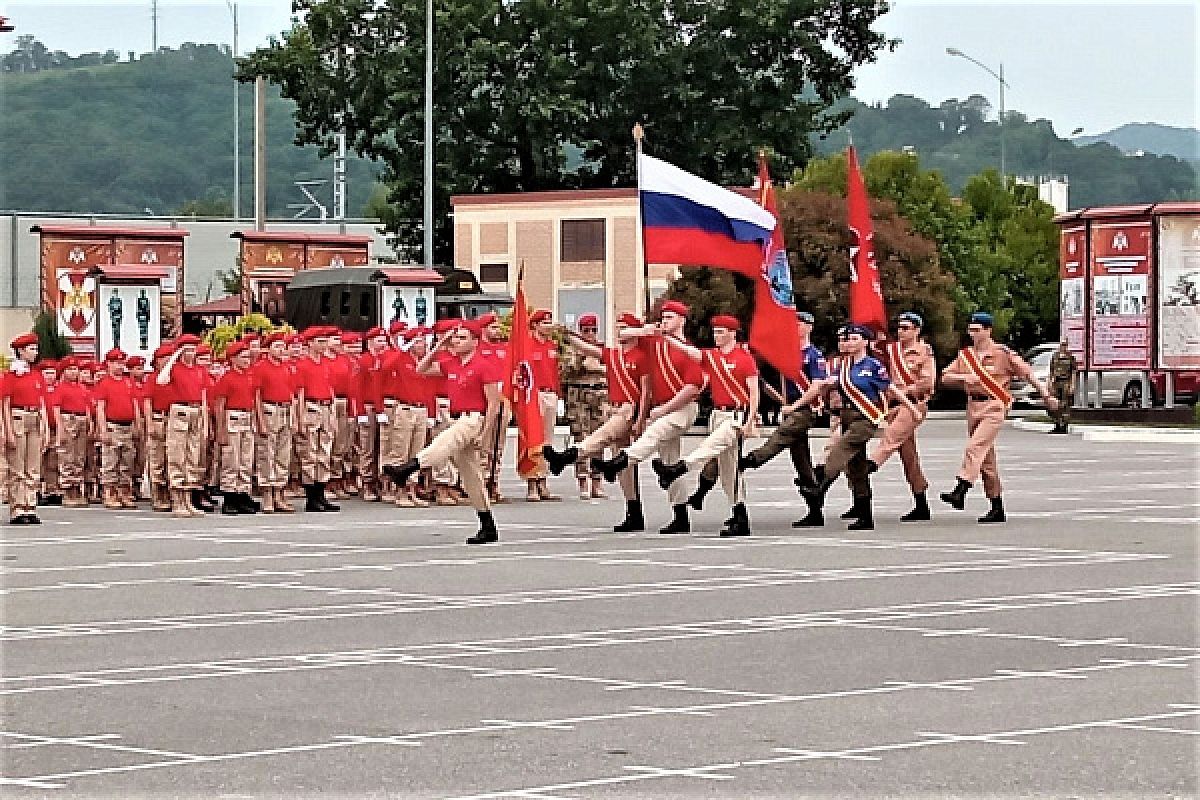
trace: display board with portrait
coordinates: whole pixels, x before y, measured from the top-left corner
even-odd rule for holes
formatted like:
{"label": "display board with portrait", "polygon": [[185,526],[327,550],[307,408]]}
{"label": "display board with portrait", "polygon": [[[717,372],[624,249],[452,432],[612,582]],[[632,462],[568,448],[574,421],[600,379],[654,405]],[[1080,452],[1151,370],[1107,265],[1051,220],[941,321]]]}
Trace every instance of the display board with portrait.
{"label": "display board with portrait", "polygon": [[101,356],[114,348],[119,348],[130,356],[137,355],[149,358],[161,342],[162,297],[160,287],[153,284],[131,285],[116,285],[99,282],[96,291],[97,302],[95,325],[98,352]]}
{"label": "display board with portrait", "polygon": [[1124,222],[1092,222],[1090,233],[1091,295],[1091,325],[1088,339],[1089,367],[1093,369],[1125,369],[1148,370],[1152,365],[1151,335],[1153,314],[1151,289],[1154,272],[1154,258],[1151,220]]}

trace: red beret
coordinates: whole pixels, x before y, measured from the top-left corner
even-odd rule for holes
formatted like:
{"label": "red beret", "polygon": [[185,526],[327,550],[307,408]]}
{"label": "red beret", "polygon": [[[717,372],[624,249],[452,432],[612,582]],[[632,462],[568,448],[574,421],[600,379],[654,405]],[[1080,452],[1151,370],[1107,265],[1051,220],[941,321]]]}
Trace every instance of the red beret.
{"label": "red beret", "polygon": [[116,362],[124,362],[128,357],[128,355],[118,348],[109,350],[105,357],[105,363]]}
{"label": "red beret", "polygon": [[479,338],[481,335],[483,326],[480,325],[478,320],[458,320],[459,324],[453,327],[460,328],[472,334],[475,338]]}
{"label": "red beret", "polygon": [[325,328],[321,326],[311,326],[304,329],[300,334],[301,339],[305,342],[310,342],[318,338],[326,336]]}
{"label": "red beret", "polygon": [[552,314],[549,310],[543,309],[538,309],[532,313],[529,320],[531,324],[537,324],[545,320],[548,320],[552,318]]}
{"label": "red beret", "polygon": [[426,337],[433,333],[433,329],[426,326],[417,326],[408,330],[405,335],[405,338],[409,340],[414,340],[418,338]]}
{"label": "red beret", "polygon": [[248,347],[247,343],[242,341],[236,341],[227,346],[225,353],[226,358],[231,359],[240,354],[247,351]]}
{"label": "red beret", "polygon": [[162,344],[153,352],[152,357],[153,359],[157,359],[171,356],[175,349],[169,344]]}
{"label": "red beret", "polygon": [[498,320],[498,316],[493,312],[487,312],[479,317],[478,320],[481,326],[486,326],[490,325]]}
{"label": "red beret", "polygon": [[59,361],[59,366],[60,370],[65,371],[66,369],[79,366],[78,358],[74,356],[67,356]]}
{"label": "red beret", "polygon": [[145,366],[145,358],[139,355],[129,357],[125,365],[129,368],[140,368]]}
{"label": "red beret", "polygon": [[17,349],[23,348],[34,344],[38,344],[39,340],[37,334],[30,332],[21,335],[12,340],[11,343],[12,348]]}
{"label": "red beret", "polygon": [[197,349],[197,355],[212,355],[212,348],[208,345],[204,344],[200,344]]}
{"label": "red beret", "polygon": [[286,344],[290,345],[299,344],[303,344],[305,340],[302,334],[297,333],[294,333],[286,335],[285,340]]}
{"label": "red beret", "polygon": [[578,324],[580,327],[589,326],[598,326],[598,316],[593,313],[587,313],[580,316],[578,320]]}
{"label": "red beret", "polygon": [[352,331],[341,334],[340,341],[343,345],[352,345],[361,344],[363,338],[361,334]]}
{"label": "red beret", "polygon": [[388,326],[388,334],[395,335],[403,332],[409,328],[408,324],[401,320],[395,320]]}
{"label": "red beret", "polygon": [[458,327],[460,320],[454,319],[441,319],[434,324],[433,331],[436,334],[440,335],[448,332]]}
{"label": "red beret", "polygon": [[662,307],[662,312],[671,312],[685,317],[689,314],[689,310],[686,305],[678,301],[672,300],[664,303]]}
{"label": "red beret", "polygon": [[732,331],[739,331],[741,327],[739,320],[735,317],[731,315],[716,315],[710,319],[710,327],[715,328],[719,327]]}
{"label": "red beret", "polygon": [[262,340],[262,344],[268,347],[275,342],[286,342],[287,334],[282,331],[277,331],[267,334]]}
{"label": "red beret", "polygon": [[642,327],[644,324],[640,318],[629,312],[624,312],[618,316],[618,322],[630,327]]}
{"label": "red beret", "polygon": [[181,348],[185,346],[197,346],[201,344],[200,338],[192,334],[185,334],[175,339],[175,345],[177,348]]}
{"label": "red beret", "polygon": [[364,338],[371,339],[381,336],[385,336],[388,334],[381,327],[375,326],[366,331]]}
{"label": "red beret", "polygon": [[60,363],[54,360],[46,359],[38,362],[39,368],[43,371],[60,371]]}

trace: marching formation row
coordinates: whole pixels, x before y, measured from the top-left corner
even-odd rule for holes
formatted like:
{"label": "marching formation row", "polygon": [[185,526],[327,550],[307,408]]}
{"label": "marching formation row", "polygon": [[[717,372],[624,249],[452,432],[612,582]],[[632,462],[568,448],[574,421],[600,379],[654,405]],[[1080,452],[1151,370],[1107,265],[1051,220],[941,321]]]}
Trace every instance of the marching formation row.
{"label": "marching formation row", "polygon": [[[529,318],[531,335],[515,365],[494,314],[475,320],[442,320],[434,329],[394,326],[358,335],[323,326],[232,342],[218,364],[196,336],[185,335],[155,351],[152,365],[113,349],[100,364],[78,357],[39,363],[37,337],[29,333],[11,342],[17,357],[2,383],[5,489],[12,524],[36,524],[38,503],[80,507],[100,499],[107,508],[135,508],[145,482],[155,509],[186,518],[212,510],[211,487],[219,489],[224,514],[293,512],[289,497],[303,493],[306,512],[339,511],[331,500],[353,493],[405,507],[468,502],[479,515],[479,530],[467,543],[490,543],[499,539],[490,506],[501,501],[497,479],[512,411],[537,414],[545,447],[521,449],[517,461],[531,501],[556,500],[546,481],[574,464],[582,497],[603,497],[602,481],[620,481],[627,512],[615,531],[641,531],[645,526],[636,467],[649,459],[673,511],[661,534],[690,532],[689,508],[700,509],[708,492],[720,483],[733,510],[720,535],[750,535],[744,476],[787,449],[809,512],[795,527],[824,525],[824,494],[844,472],[854,495],[850,530],[873,528],[870,475],[892,455],[899,454],[916,503],[904,522],[931,518],[915,439],[938,377],[932,350],[921,338],[922,319],[912,312],[899,315],[892,340],[853,323],[838,330],[838,352],[827,360],[809,340],[814,318],[799,312],[804,374],[775,384],[763,381],[734,316],[710,318],[715,347],[697,348],[683,336],[688,307],[670,300],[653,325],[623,313],[612,347],[598,341],[595,315],[583,315],[578,332],[556,325],[549,311],[535,311]],[[978,312],[966,329],[972,341],[941,375],[943,384],[966,391],[969,440],[955,487],[941,498],[961,510],[970,487],[981,478],[992,508],[979,522],[1005,520],[994,443],[1011,401],[1006,388],[1014,376],[1032,382],[1052,409],[1055,403],[1018,355],[991,340],[991,316]],[[764,391],[782,406],[780,425],[759,446],[746,451],[746,441],[759,436],[757,410]],[[685,456],[680,442],[696,420],[702,391],[712,399],[708,436]],[[807,435],[816,418],[828,411],[833,421],[822,464],[814,466]],[[550,444],[563,394],[575,444],[560,452]],[[881,441],[867,453],[876,430],[886,425]],[[566,336],[562,358],[554,334]],[[502,389],[523,394],[515,405]]]}

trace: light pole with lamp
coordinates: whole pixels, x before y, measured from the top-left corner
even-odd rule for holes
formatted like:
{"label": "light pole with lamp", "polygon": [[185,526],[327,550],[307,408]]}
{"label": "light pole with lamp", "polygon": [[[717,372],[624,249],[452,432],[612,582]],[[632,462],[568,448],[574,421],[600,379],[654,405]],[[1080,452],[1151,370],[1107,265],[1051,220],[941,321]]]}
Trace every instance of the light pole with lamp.
{"label": "light pole with lamp", "polygon": [[434,168],[433,115],[433,79],[434,17],[433,0],[426,0],[426,35],[424,133],[423,220],[423,254],[426,265],[430,267],[434,266],[433,243],[433,190]]}
{"label": "light pole with lamp", "polygon": [[[235,220],[240,218],[240,102],[240,84],[235,78],[234,82],[233,125],[233,192],[232,196],[233,216]],[[226,4],[231,13],[233,29],[232,54],[235,60],[238,56],[238,3],[226,0]]]}
{"label": "light pole with lamp", "polygon": [[999,92],[999,116],[1001,153],[1000,158],[1000,170],[1002,178],[1006,177],[1006,154],[1004,124],[1005,108],[1005,96],[1004,91],[1007,85],[1004,79],[1003,63],[999,64],[999,73],[993,70],[985,64],[956,48],[948,46],[946,53],[952,56],[964,58],[978,66],[990,74],[998,80],[1000,85]]}

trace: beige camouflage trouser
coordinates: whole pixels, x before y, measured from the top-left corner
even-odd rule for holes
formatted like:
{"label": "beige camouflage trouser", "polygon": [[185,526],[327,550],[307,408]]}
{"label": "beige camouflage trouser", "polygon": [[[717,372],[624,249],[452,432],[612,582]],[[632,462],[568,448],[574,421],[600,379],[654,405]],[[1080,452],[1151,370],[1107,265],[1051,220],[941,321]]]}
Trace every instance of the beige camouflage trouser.
{"label": "beige camouflage trouser", "polygon": [[745,412],[728,410],[712,409],[709,420],[709,435],[690,453],[683,460],[691,471],[702,467],[715,458],[717,462],[719,478],[723,489],[731,504],[743,503],[745,499],[744,481],[740,479],[737,468],[738,451],[746,416]]}
{"label": "beige camouflage trouser", "polygon": [[61,482],[58,451],[54,444],[56,432],[51,430],[49,440],[44,447],[42,458],[43,491],[45,495],[56,495],[61,493]]}
{"label": "beige camouflage trouser", "polygon": [[259,430],[256,439],[256,452],[255,456],[257,481],[260,487],[281,489],[287,484],[290,466],[293,456],[293,435],[291,406],[287,404],[263,403],[265,430]]}
{"label": "beige camouflage trouser", "polygon": [[330,473],[333,478],[340,478],[349,472],[351,464],[349,460],[354,439],[354,418],[349,415],[349,407],[347,398],[334,398],[331,407],[331,418],[333,430],[331,446]]}
{"label": "beige camouflage trouser", "polygon": [[10,506],[10,517],[35,512],[37,497],[41,482],[41,464],[43,445],[42,416],[40,411],[29,411],[13,408],[13,412],[15,447],[8,450],[7,454],[9,467],[8,498]]}
{"label": "beige camouflage trouser", "polygon": [[366,415],[366,421],[356,420],[355,429],[357,468],[359,475],[363,481],[374,481],[378,479],[379,455],[379,449],[381,442],[381,427],[376,414],[372,413]]}
{"label": "beige camouflage trouser", "polygon": [[299,441],[300,445],[297,455],[300,466],[301,482],[306,485],[325,483],[330,480],[333,438],[334,434],[334,422],[330,404],[306,401],[301,420]]}
{"label": "beige camouflage trouser", "polygon": [[165,489],[169,486],[166,453],[166,415],[162,412],[153,412],[147,426],[146,442],[149,479],[152,487]]}
{"label": "beige camouflage trouser", "polygon": [[132,489],[133,483],[134,448],[132,423],[125,424],[108,421],[105,432],[106,440],[101,442],[101,456],[100,481],[108,489],[116,489],[124,487]]}
{"label": "beige camouflage trouser", "polygon": [[482,438],[485,426],[485,419],[482,413],[468,412],[455,419],[415,456],[421,467],[431,467],[436,470],[450,463],[457,469],[462,486],[475,510],[486,511],[490,508],[487,493],[484,486],[481,464]]}
{"label": "beige camouflage trouser", "polygon": [[84,478],[84,467],[89,440],[88,433],[88,419],[86,415],[60,412],[60,429],[58,436],[63,444],[56,448],[58,455],[59,481],[62,487],[69,490],[82,489]]}
{"label": "beige camouflage trouser", "polygon": [[252,490],[252,481],[254,461],[255,439],[252,428],[252,411],[230,409],[225,411],[223,420],[218,423],[225,427],[225,442],[220,449],[220,474],[219,485],[222,492],[244,493],[249,494]]}
{"label": "beige camouflage trouser", "polygon": [[[612,416],[607,389],[602,386],[567,386],[565,406],[572,442],[579,444],[604,424]],[[575,466],[576,477],[598,477],[599,473],[591,469],[588,458],[584,456],[581,449],[579,458]],[[547,444],[553,443],[548,439]]]}
{"label": "beige camouflage trouser", "polygon": [[398,404],[389,410],[390,424],[388,444],[381,463],[391,465],[400,465],[413,458],[427,444],[429,427],[427,411],[424,407]]}
{"label": "beige camouflage trouser", "polygon": [[206,477],[203,460],[203,453],[206,443],[204,432],[205,423],[200,407],[182,404],[172,404],[166,420],[165,446],[169,487],[178,490],[201,489]]}

